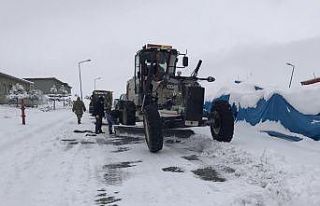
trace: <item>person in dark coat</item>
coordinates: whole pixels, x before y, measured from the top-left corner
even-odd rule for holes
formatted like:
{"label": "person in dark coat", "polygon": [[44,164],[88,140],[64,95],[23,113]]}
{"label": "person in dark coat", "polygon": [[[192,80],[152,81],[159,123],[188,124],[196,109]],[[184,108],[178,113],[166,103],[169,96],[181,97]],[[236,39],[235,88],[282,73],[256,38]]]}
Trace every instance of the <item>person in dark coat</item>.
{"label": "person in dark coat", "polygon": [[85,106],[83,102],[83,101],[80,100],[80,97],[78,97],[76,101],[74,101],[73,105],[72,110],[76,115],[78,120],[78,124],[81,124],[81,119],[83,114],[86,110]]}
{"label": "person in dark coat", "polygon": [[99,97],[99,98],[94,104],[94,109],[93,114],[95,115],[96,119],[95,133],[98,134],[98,133],[102,133],[102,128],[101,130],[102,123],[102,119],[105,115],[104,110],[104,99],[103,97]]}

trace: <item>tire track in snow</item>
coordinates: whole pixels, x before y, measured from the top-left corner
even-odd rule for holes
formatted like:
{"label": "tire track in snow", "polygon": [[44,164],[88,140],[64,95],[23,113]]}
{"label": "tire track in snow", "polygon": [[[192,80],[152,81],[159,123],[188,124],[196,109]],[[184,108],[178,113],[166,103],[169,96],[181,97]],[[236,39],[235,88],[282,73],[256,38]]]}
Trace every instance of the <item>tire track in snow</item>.
{"label": "tire track in snow", "polygon": [[[192,163],[197,164],[199,168],[213,168],[218,171],[221,175],[227,179],[227,182],[222,184],[228,185],[226,189],[229,190],[234,187],[234,192],[239,194],[234,194],[234,199],[229,203],[232,205],[278,205],[289,204],[291,200],[291,192],[287,186],[286,177],[287,174],[283,171],[278,169],[268,162],[266,154],[262,154],[258,159],[250,154],[243,151],[230,143],[221,143],[213,140],[209,137],[205,135],[195,135],[188,139],[179,139],[182,143],[168,145],[181,153],[184,157],[190,157],[194,155],[191,159]],[[239,191],[241,187],[243,192]]]}
{"label": "tire track in snow", "polygon": [[[90,205],[93,200],[94,195],[87,192],[89,181],[95,185],[95,180],[91,178],[93,172],[90,170],[94,169],[90,156],[86,149],[76,146],[67,151],[64,150],[65,146],[60,143],[60,138],[71,138],[69,137],[79,138],[79,135],[73,133],[72,127],[69,123],[70,118],[66,118],[66,114],[62,114],[62,116],[52,122],[48,122],[17,138],[6,145],[7,147],[6,151],[2,151],[2,164],[0,182],[2,186],[0,193],[1,199],[10,205],[24,204],[29,205],[73,205],[75,202],[78,205]],[[18,140],[30,134],[34,135],[26,141],[20,141]]]}
{"label": "tire track in snow", "polygon": [[[71,119],[71,117],[70,117],[67,119],[66,118],[64,114],[62,117],[60,117],[52,122],[48,122],[44,121],[44,123],[40,126],[33,128],[32,129],[32,130],[25,133],[22,133],[22,135],[19,135],[19,133],[15,133],[15,135],[14,139],[6,142],[0,145],[0,153],[2,153],[9,149],[13,146],[15,146],[23,143],[39,136],[39,132],[40,133],[44,134],[44,138],[47,136],[48,128],[52,129],[52,126],[53,124],[56,129],[57,127],[56,131],[58,131],[58,127],[59,128],[65,125],[65,121]],[[27,129],[29,128],[24,128]]]}
{"label": "tire track in snow", "polygon": [[[42,184],[51,172],[55,170],[55,168],[51,168],[52,164],[56,161],[59,156],[59,150],[57,152],[55,135],[64,128],[64,123],[61,119],[54,121],[62,123],[56,124],[54,128],[50,128],[52,134],[48,135],[46,134],[47,130],[37,134],[33,134],[32,138],[28,138],[29,141],[24,141],[17,143],[13,146],[8,148],[2,155],[2,160],[6,161],[1,163],[4,167],[2,169],[0,181],[3,186],[3,197],[14,202],[17,194],[22,195],[18,198],[22,200],[29,198],[26,194],[30,194],[36,191],[40,191]],[[46,184],[51,183],[48,180]],[[42,125],[41,128],[45,126]]]}

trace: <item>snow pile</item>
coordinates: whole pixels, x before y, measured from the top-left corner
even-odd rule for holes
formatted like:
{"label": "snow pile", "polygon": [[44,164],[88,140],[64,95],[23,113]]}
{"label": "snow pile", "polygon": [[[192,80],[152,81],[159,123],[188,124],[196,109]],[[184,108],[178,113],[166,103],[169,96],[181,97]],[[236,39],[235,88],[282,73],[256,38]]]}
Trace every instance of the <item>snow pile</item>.
{"label": "snow pile", "polygon": [[317,84],[301,87],[299,90],[291,92],[287,92],[281,93],[284,98],[294,107],[303,114],[316,115],[320,113],[320,83],[317,83]]}
{"label": "snow pile", "polygon": [[266,101],[271,98],[274,94],[278,94],[284,97],[288,103],[289,103],[296,109],[300,112],[307,115],[316,115],[320,113],[320,83],[312,85],[307,86],[303,86],[289,90],[285,90],[274,87],[265,88],[252,84],[244,83],[235,84],[226,86],[221,88],[217,93],[213,95],[209,95],[210,100],[220,97],[224,95],[230,95],[229,101],[232,105],[233,102],[237,107],[246,108],[251,108],[256,107],[259,100],[264,98]]}

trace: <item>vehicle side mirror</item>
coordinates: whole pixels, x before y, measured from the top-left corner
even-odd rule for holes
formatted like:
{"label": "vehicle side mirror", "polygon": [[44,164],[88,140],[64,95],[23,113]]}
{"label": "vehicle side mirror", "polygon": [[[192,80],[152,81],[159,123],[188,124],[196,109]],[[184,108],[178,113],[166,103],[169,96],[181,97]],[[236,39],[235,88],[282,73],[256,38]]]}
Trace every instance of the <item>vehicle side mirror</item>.
{"label": "vehicle side mirror", "polygon": [[185,56],[183,58],[183,66],[186,67],[188,66],[188,58],[189,57]]}
{"label": "vehicle side mirror", "polygon": [[212,82],[215,81],[215,78],[211,76],[210,75],[207,79],[208,82]]}

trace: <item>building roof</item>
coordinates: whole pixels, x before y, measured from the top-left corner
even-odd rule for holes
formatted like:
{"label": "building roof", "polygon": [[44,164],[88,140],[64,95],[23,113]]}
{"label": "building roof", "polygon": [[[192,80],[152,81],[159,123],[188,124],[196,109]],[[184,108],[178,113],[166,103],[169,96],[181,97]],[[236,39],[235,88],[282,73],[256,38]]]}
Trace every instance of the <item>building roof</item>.
{"label": "building roof", "polygon": [[72,88],[72,87],[68,85],[68,83],[63,82],[54,77],[45,77],[43,78],[23,78],[26,80],[30,81],[45,80],[53,80],[58,82],[63,85],[67,87]]}
{"label": "building roof", "polygon": [[316,78],[304,81],[301,82],[301,85],[308,85],[320,82],[320,77]]}
{"label": "building roof", "polygon": [[6,74],[2,72],[0,72],[0,76],[3,76],[7,78],[22,82],[30,84],[35,84],[31,81],[28,81],[28,80],[12,76],[8,74]]}

